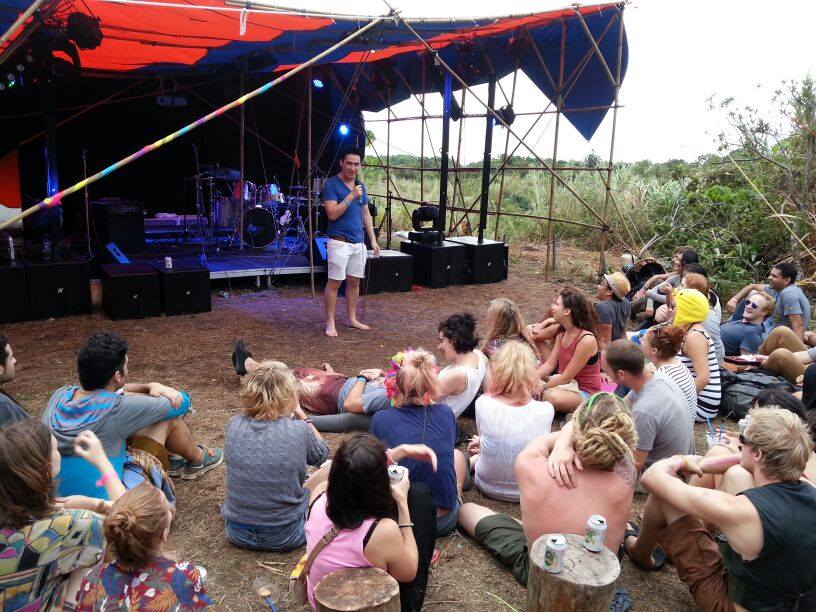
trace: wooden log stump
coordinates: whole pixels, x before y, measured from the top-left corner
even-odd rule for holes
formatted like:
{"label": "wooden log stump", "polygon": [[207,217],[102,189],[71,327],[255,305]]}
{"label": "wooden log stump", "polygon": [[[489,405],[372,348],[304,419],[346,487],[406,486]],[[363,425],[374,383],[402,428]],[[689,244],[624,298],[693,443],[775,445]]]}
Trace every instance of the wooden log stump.
{"label": "wooden log stump", "polygon": [[616,556],[605,546],[599,554],[588,550],[583,546],[583,537],[566,533],[567,545],[562,573],[554,574],[547,572],[544,568],[544,558],[546,546],[546,535],[539,537],[534,543],[530,551],[530,558],[526,605],[527,612],[563,612],[570,611],[593,612],[608,612],[615,592],[615,583],[620,573],[620,565]]}
{"label": "wooden log stump", "polygon": [[337,571],[325,576],[314,589],[314,596],[317,612],[400,612],[399,586],[396,580],[379,568],[355,568]]}

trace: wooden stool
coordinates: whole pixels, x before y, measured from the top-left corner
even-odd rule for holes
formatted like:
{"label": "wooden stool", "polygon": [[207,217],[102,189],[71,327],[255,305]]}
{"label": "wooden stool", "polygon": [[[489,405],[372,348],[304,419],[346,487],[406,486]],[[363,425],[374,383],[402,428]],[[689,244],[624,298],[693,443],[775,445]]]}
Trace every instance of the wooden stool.
{"label": "wooden stool", "polygon": [[337,571],[324,577],[315,588],[313,593],[317,612],[400,612],[399,584],[390,575],[378,568],[356,568]]}
{"label": "wooden stool", "polygon": [[567,545],[562,573],[554,574],[547,572],[544,568],[544,558],[546,546],[546,535],[542,535],[534,543],[530,551],[530,558],[526,605],[527,612],[562,612],[578,610],[582,612],[608,612],[615,592],[615,583],[620,573],[620,565],[616,556],[605,547],[598,553],[587,550],[583,545],[584,537],[566,533]]}

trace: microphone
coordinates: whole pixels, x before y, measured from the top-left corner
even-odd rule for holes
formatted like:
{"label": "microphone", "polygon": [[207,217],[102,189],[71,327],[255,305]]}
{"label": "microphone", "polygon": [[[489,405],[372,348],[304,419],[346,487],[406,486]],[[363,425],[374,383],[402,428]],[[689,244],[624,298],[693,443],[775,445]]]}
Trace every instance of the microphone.
{"label": "microphone", "polygon": [[[362,185],[357,177],[358,176],[355,176],[354,183],[355,187]],[[357,198],[359,203],[362,204],[362,195]]]}

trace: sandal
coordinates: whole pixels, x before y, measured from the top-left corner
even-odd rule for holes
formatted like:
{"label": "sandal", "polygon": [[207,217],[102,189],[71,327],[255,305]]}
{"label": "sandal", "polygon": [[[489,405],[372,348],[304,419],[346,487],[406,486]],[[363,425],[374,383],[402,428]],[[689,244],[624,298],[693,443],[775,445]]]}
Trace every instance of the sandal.
{"label": "sandal", "polygon": [[645,570],[658,570],[664,566],[667,559],[667,555],[660,545],[656,545],[651,556],[653,563],[653,567],[644,567],[632,558],[626,546],[629,537],[640,537],[640,525],[627,522],[623,541],[619,548],[619,560],[625,554],[639,568]]}

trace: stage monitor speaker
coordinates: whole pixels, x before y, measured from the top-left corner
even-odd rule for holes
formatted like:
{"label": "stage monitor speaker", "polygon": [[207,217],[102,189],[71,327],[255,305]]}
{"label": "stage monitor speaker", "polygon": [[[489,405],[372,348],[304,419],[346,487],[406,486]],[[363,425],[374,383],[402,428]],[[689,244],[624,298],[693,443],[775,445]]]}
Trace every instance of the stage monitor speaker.
{"label": "stage monitor speaker", "polygon": [[[324,237],[314,237],[314,265],[326,265],[327,261],[328,237]],[[308,251],[306,254],[308,258]]]}
{"label": "stage monitor speaker", "polygon": [[507,278],[508,260],[508,247],[504,243],[484,238],[480,245],[477,237],[471,236],[461,236],[448,239],[452,242],[464,245],[466,250],[466,282],[474,284],[485,284],[499,282]]}
{"label": "stage monitor speaker", "polygon": [[439,245],[403,241],[400,245],[400,251],[414,256],[413,277],[413,282],[429,288],[440,288],[464,283],[466,270],[466,250],[464,245],[446,241]]}
{"label": "stage monitor speaker", "polygon": [[388,292],[406,292],[410,291],[413,279],[413,256],[393,250],[382,250],[379,257],[368,257],[366,275],[364,281],[366,285],[364,290],[364,294],[372,294]]}
{"label": "stage monitor speaker", "polygon": [[3,292],[3,296],[0,300],[0,323],[12,323],[24,321],[30,319],[29,300],[26,279],[26,267],[17,260],[0,265],[0,286]]}
{"label": "stage monitor speaker", "polygon": [[101,266],[103,277],[103,308],[108,316],[112,319],[131,319],[158,316],[161,311],[159,280],[158,274],[151,264],[141,263],[129,264],[105,264]]}
{"label": "stage monitor speaker", "polygon": [[50,261],[25,258],[28,293],[31,316],[33,320],[84,314],[90,314],[92,310],[88,261],[83,257],[69,255],[58,261]]}
{"label": "stage monitor speaker", "polygon": [[159,275],[163,311],[166,315],[170,316],[211,311],[211,297],[210,278],[208,269],[196,263],[187,263],[175,261],[172,268],[165,268],[163,264],[153,264]]}
{"label": "stage monitor speaker", "polygon": [[113,241],[124,253],[133,253],[143,251],[145,246],[145,232],[143,207],[140,202],[128,200],[109,199],[91,203],[92,229],[91,234],[101,247]]}

